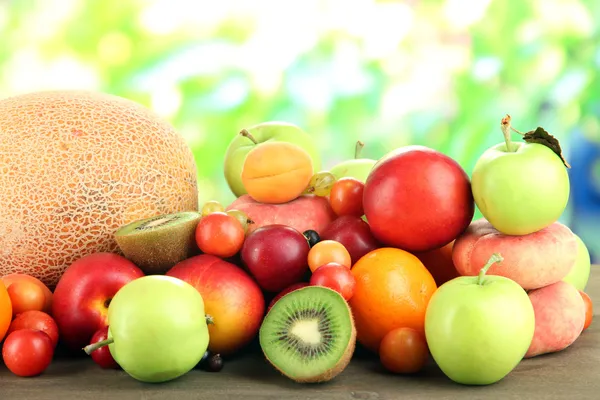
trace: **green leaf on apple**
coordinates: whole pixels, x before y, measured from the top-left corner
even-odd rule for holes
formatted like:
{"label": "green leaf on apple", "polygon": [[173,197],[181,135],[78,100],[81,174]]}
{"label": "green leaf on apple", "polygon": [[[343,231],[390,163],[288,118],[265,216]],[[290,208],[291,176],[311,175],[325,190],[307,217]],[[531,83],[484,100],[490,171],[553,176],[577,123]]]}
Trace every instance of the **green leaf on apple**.
{"label": "green leaf on apple", "polygon": [[528,143],[536,143],[541,144],[549,148],[559,156],[563,162],[566,168],[571,168],[569,164],[566,160],[562,154],[562,150],[559,141],[545,130],[541,127],[537,127],[535,130],[529,131],[523,134],[523,140]]}

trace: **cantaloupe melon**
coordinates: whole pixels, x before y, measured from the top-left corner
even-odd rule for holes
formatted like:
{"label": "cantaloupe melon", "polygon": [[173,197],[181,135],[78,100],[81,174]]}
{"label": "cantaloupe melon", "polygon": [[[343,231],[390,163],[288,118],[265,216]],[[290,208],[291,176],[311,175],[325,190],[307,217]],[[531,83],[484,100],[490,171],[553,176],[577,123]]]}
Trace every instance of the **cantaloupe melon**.
{"label": "cantaloupe melon", "polygon": [[120,252],[114,238],[114,232],[120,226],[135,220],[151,216],[198,209],[197,172],[193,154],[184,139],[172,126],[138,103],[112,95],[82,91],[50,91],[25,94],[0,100],[0,275],[19,272],[37,277],[50,287],[54,287],[63,272],[72,262],[89,253],[103,251]]}

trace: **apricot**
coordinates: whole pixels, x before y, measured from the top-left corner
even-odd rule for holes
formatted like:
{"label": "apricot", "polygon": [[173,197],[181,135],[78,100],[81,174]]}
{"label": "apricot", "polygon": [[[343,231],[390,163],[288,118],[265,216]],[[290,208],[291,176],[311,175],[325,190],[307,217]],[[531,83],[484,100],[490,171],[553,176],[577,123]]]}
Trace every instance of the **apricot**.
{"label": "apricot", "polygon": [[244,187],[251,198],[260,203],[281,204],[298,198],[307,187],[313,174],[313,163],[309,153],[297,145],[285,142],[266,142],[258,145],[248,153],[243,165],[241,177]]}
{"label": "apricot", "polygon": [[531,291],[528,294],[533,306],[535,315],[535,325],[534,338],[524,358],[529,358],[544,354],[556,352],[566,349],[579,337],[584,327],[586,316],[586,309],[584,301],[579,292],[574,286],[562,280],[551,285]]}
{"label": "apricot", "polygon": [[462,275],[473,276],[478,275],[481,268],[495,251],[503,255],[504,260],[500,263],[494,265],[489,269],[488,274],[504,276],[513,280],[527,290],[536,289],[553,284],[563,279],[569,272],[576,261],[578,244],[574,233],[563,224],[556,222],[541,230],[531,234],[518,236],[505,235],[496,230],[486,219],[482,218],[471,223],[465,232],[456,239],[453,248],[452,258],[457,271]]}

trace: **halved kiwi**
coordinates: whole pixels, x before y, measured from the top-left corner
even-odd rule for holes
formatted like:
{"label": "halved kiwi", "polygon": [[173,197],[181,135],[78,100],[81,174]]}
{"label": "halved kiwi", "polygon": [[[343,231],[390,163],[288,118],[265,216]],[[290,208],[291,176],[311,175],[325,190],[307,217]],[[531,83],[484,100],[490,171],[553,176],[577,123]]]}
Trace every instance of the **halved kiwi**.
{"label": "halved kiwi", "polygon": [[120,227],[115,233],[115,239],[124,256],[133,262],[146,274],[162,274],[179,262],[194,255],[197,250],[195,239],[195,231],[201,217],[201,213],[190,211],[156,216],[135,221]]}
{"label": "halved kiwi", "polygon": [[276,302],[265,317],[259,331],[259,342],[266,359],[285,376],[297,382],[309,383],[329,381],[341,373],[351,361],[356,345],[356,331],[351,311],[347,303],[339,293],[326,287],[316,286],[309,286],[289,292]]}

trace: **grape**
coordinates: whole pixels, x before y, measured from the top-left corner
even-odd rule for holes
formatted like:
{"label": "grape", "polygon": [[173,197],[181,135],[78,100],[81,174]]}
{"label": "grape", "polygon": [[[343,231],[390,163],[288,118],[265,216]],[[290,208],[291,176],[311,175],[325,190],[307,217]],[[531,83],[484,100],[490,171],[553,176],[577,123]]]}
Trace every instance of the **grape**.
{"label": "grape", "polygon": [[303,234],[306,238],[311,248],[317,243],[321,240],[320,239],[319,235],[316,231],[312,230],[307,230],[303,232]]}
{"label": "grape", "polygon": [[224,208],[218,201],[212,200],[211,201],[207,201],[203,206],[201,211],[202,217],[206,216],[215,212],[224,212]]}
{"label": "grape", "polygon": [[312,194],[323,197],[329,195],[332,187],[336,181],[335,176],[331,173],[327,171],[320,171],[313,175],[310,180],[308,185],[303,194]]}
{"label": "grape", "polygon": [[223,360],[220,354],[214,354],[209,357],[207,361],[206,370],[210,372],[219,372],[223,367]]}
{"label": "grape", "polygon": [[232,209],[226,212],[226,213],[240,222],[245,234],[248,230],[248,228],[250,224],[254,223],[248,216],[245,212],[236,209]]}

